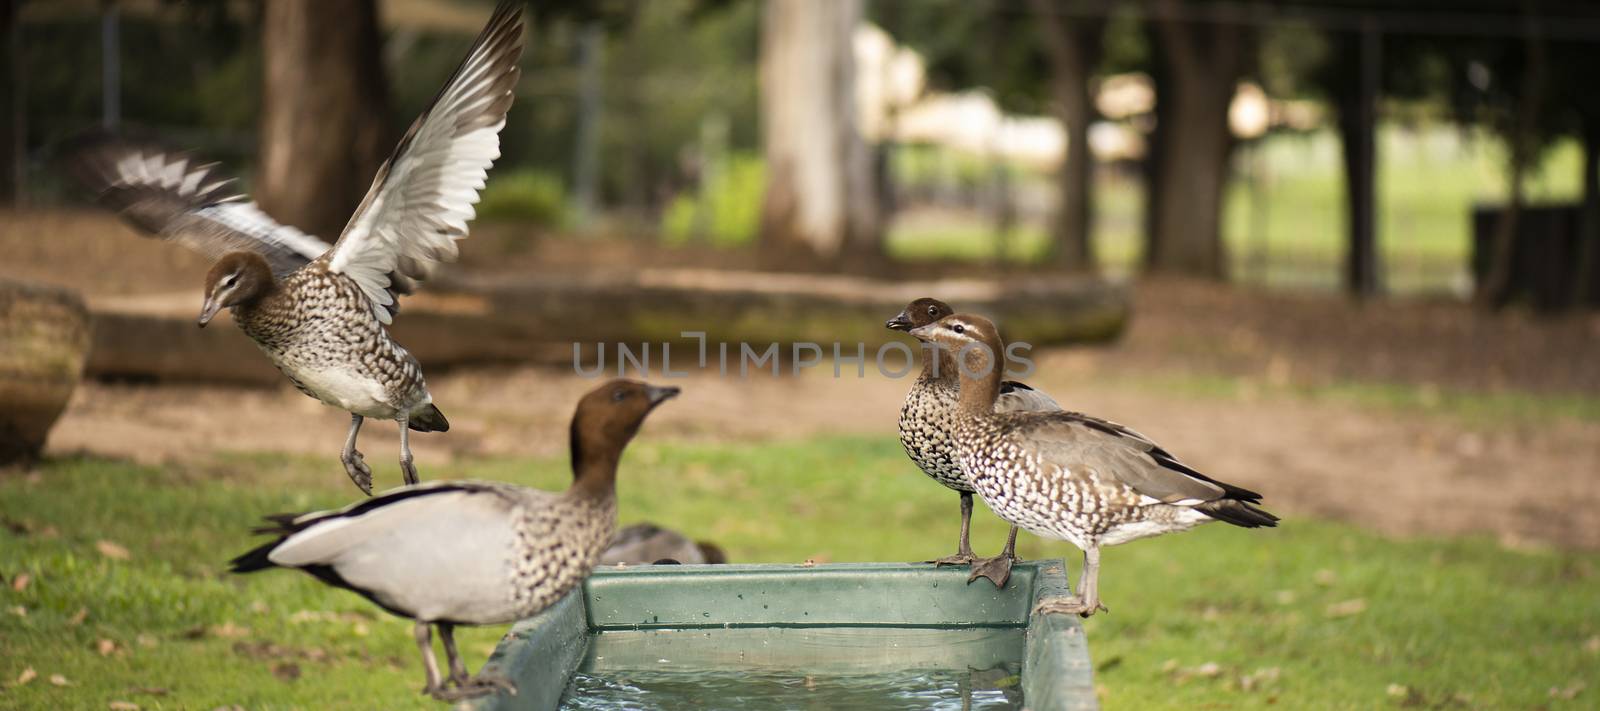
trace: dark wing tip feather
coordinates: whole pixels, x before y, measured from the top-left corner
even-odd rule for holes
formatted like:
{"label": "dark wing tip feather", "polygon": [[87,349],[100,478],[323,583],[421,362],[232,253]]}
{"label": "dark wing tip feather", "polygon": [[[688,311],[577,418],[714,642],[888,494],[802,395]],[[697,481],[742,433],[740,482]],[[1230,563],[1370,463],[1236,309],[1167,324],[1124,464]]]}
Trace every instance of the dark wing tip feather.
{"label": "dark wing tip feather", "polygon": [[1002,394],[1017,391],[1031,391],[1035,389],[1022,382],[1007,380],[1002,382],[1000,391]]}
{"label": "dark wing tip feather", "polygon": [[1214,501],[1206,502],[1196,505],[1195,509],[1215,519],[1238,526],[1247,528],[1268,527],[1276,527],[1280,518],[1249,503],[1233,499],[1221,499]]}
{"label": "dark wing tip feather", "polygon": [[271,552],[286,539],[280,537],[272,541],[260,545],[230,560],[229,566],[229,572],[239,574],[249,573],[279,567],[268,558]]}

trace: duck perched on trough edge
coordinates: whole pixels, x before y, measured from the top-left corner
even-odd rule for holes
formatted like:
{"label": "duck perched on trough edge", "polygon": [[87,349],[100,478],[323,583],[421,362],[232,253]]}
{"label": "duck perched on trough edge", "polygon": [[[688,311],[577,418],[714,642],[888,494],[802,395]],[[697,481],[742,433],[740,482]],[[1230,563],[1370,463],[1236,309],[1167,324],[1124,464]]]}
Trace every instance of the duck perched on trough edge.
{"label": "duck perched on trough edge", "polygon": [[[960,382],[953,353],[943,348],[934,348],[935,356],[923,350],[921,373],[906,397],[898,423],[899,439],[908,456],[930,478],[960,495],[962,519],[957,553],[931,561],[937,566],[970,564],[969,582],[980,577],[989,578],[997,587],[1003,587],[1008,580],[1015,553],[1017,526],[1011,526],[1005,547],[1000,555],[989,558],[976,558],[969,543],[973,490],[960,466],[953,439],[957,416]],[[996,412],[1055,411],[1062,408],[1047,395],[1017,381],[1002,381],[1000,394],[994,406]],[[918,298],[886,323],[888,329],[906,332],[955,313],[948,304],[933,298]]]}
{"label": "duck perched on trough edge", "polygon": [[1041,601],[1038,611],[1074,613],[1087,617],[1102,609],[1097,589],[1100,547],[1188,529],[1213,519],[1248,528],[1275,526],[1279,518],[1259,508],[1261,494],[1212,479],[1190,467],[1145,436],[1116,423],[1075,412],[996,412],[994,406],[1000,394],[1002,341],[994,324],[980,316],[955,314],[909,331],[920,340],[935,343],[964,357],[954,440],[960,463],[975,491],[998,516],[1035,534],[1071,542],[1084,552],[1084,567],[1075,597]]}
{"label": "duck perched on trough edge", "polygon": [[72,156],[73,171],[98,194],[98,201],[140,229],[217,259],[205,278],[205,300],[197,323],[203,327],[223,308],[230,308],[237,324],[303,393],[353,414],[340,461],[361,491],[371,495],[371,471],[354,445],[365,416],[398,421],[401,437],[401,466],[407,484],[418,482],[407,431],[447,431],[449,422],[432,402],[417,359],[390,338],[386,328],[398,310],[398,295],[411,293],[439,262],[454,260],[491,164],[500,156],[498,135],[512,101],[522,46],[521,2],[504,2],[498,6],[461,65],[380,168],[369,191],[334,246],[270,219],[211,164],[143,142],[103,136],[83,138]]}
{"label": "duck perched on trough edge", "polygon": [[[276,567],[297,568],[330,585],[354,591],[395,615],[415,620],[415,633],[426,673],[425,693],[447,702],[515,688],[508,680],[469,676],[452,639],[455,625],[503,624],[533,615],[556,603],[590,574],[613,537],[616,526],[615,480],[621,453],[652,409],[679,393],[678,387],[653,387],[637,381],[613,380],[591,391],[579,402],[569,431],[574,482],[563,494],[486,481],[439,482],[398,488],[337,511],[269,517],[276,524],[258,531],[280,536],[232,560],[232,573],[248,573]],[[431,626],[437,626],[447,656],[450,688],[442,681],[432,647]]]}

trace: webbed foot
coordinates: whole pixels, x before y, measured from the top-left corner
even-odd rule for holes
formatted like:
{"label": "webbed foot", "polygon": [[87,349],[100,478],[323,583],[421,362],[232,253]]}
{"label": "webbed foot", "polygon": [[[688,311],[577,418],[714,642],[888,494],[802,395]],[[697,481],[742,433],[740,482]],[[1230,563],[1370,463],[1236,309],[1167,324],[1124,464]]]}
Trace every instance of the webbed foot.
{"label": "webbed foot", "polygon": [[431,689],[425,689],[424,692],[441,701],[451,702],[481,697],[500,692],[515,696],[518,691],[514,683],[506,679],[494,676],[481,675],[464,679],[451,678],[450,683]]}
{"label": "webbed foot", "polygon": [[1109,612],[1108,608],[1096,600],[1085,601],[1081,596],[1072,596],[1068,597],[1052,597],[1041,600],[1033,609],[1033,614],[1074,614],[1084,618],[1089,617],[1099,611]]}
{"label": "webbed foot", "polygon": [[1009,555],[1002,555],[990,558],[982,558],[973,560],[968,580],[968,584],[981,577],[989,579],[997,589],[1002,589],[1008,581],[1011,569],[1014,561]]}
{"label": "webbed foot", "polygon": [[355,485],[366,495],[372,496],[372,473],[370,467],[365,464],[363,456],[359,451],[351,450],[348,457],[342,457],[341,459],[347,473]]}

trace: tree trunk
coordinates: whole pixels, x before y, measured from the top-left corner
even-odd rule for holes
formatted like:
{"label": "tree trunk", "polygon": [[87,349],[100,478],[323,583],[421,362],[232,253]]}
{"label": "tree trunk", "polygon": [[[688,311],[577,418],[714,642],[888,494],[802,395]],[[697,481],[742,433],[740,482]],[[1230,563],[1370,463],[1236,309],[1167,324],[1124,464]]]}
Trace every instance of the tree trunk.
{"label": "tree trunk", "polygon": [[1510,298],[1515,254],[1521,213],[1525,203],[1524,182],[1526,170],[1535,157],[1540,105],[1543,99],[1546,54],[1544,41],[1536,35],[1524,40],[1526,56],[1515,113],[1505,134],[1510,147],[1508,163],[1509,201],[1496,226],[1491,245],[1490,259],[1484,280],[1478,286],[1474,301],[1481,307],[1502,307]]}
{"label": "tree trunk", "polygon": [[1060,12],[1047,0],[1030,0],[1031,9],[1038,16],[1051,66],[1050,84],[1056,112],[1068,134],[1066,151],[1058,177],[1059,202],[1052,228],[1052,258],[1058,265],[1080,270],[1093,270],[1096,266],[1092,238],[1093,157],[1089,147],[1089,128],[1096,116],[1089,85],[1095,67],[1098,63],[1105,21],[1101,18],[1072,17]]}
{"label": "tree trunk", "polygon": [[1380,288],[1380,260],[1376,236],[1377,206],[1377,104],[1379,92],[1381,39],[1375,28],[1368,27],[1358,34],[1340,40],[1343,44],[1342,58],[1348,61],[1359,61],[1360,73],[1344,73],[1336,89],[1338,124],[1343,151],[1347,194],[1347,245],[1344,281],[1347,291],[1358,298],[1378,295]]}
{"label": "tree trunk", "polygon": [[861,15],[861,0],[768,0],[762,23],[760,67],[763,138],[767,177],[762,212],[762,249],[770,256],[824,264],[840,262],[846,256],[874,256],[881,253],[881,224],[870,150],[858,131],[854,92],[853,32]]}
{"label": "tree trunk", "polygon": [[263,208],[278,220],[330,240],[336,238],[368,188],[378,167],[393,148],[392,133],[387,122],[387,97],[375,0],[275,0],[264,4],[263,36],[264,76],[257,197]]}
{"label": "tree trunk", "polygon": [[1227,117],[1236,81],[1246,68],[1250,32],[1238,24],[1177,21],[1169,15],[1154,19],[1166,81],[1159,83],[1158,103],[1164,107],[1158,112],[1159,154],[1150,187],[1151,225],[1145,262],[1148,270],[1218,279],[1226,277],[1226,256],[1221,237],[1222,202],[1229,171],[1229,158],[1233,143]]}
{"label": "tree trunk", "polygon": [[19,10],[22,0],[0,0],[0,206],[18,203],[23,182],[24,136],[24,73],[20,65],[22,60]]}
{"label": "tree trunk", "polygon": [[1600,121],[1591,118],[1584,123],[1583,136],[1583,187],[1575,270],[1569,301],[1569,308],[1583,308],[1592,303],[1597,265],[1600,259],[1596,252],[1600,250]]}

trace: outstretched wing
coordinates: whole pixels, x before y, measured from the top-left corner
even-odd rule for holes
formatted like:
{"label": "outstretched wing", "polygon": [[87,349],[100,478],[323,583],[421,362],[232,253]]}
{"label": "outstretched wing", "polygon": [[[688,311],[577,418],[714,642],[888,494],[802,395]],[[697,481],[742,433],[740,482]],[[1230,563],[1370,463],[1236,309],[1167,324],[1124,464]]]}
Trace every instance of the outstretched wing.
{"label": "outstretched wing", "polygon": [[262,255],[278,277],[287,274],[326,253],[332,246],[292,227],[275,222],[234,187],[234,180],[221,172],[216,163],[201,162],[188,153],[171,150],[151,142],[104,135],[92,135],[79,139],[70,150],[69,167],[78,179],[96,193],[97,203],[120,214],[124,219],[149,235],[175,242],[214,259],[232,251],[252,251]]}
{"label": "outstretched wing", "polygon": [[458,253],[454,241],[463,238],[492,163],[500,154],[498,133],[504,125],[520,72],[516,64],[522,50],[521,2],[501,2],[462,63],[432,103],[415,122],[377,174],[371,188],[328,257],[328,270],[350,277],[365,291],[382,323],[390,323],[392,273],[407,280],[426,280],[437,263],[455,260]]}

